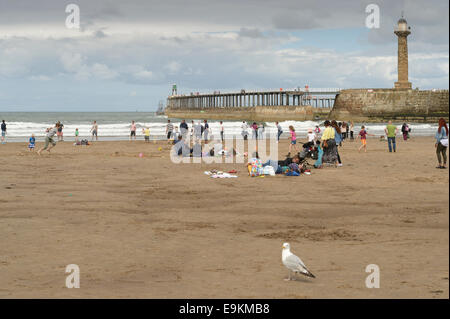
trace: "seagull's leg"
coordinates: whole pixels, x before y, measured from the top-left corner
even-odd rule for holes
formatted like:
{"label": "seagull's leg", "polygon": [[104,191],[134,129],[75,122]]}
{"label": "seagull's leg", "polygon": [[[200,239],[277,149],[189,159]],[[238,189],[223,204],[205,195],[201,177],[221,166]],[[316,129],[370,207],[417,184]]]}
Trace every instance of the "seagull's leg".
{"label": "seagull's leg", "polygon": [[290,281],[291,279],[291,273],[289,269],[288,272],[288,278],[283,279],[286,281]]}

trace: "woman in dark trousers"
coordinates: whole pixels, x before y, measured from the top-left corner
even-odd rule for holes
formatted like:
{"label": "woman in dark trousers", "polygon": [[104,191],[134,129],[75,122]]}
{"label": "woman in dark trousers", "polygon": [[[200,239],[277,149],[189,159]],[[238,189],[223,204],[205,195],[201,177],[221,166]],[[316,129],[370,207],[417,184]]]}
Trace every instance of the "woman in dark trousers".
{"label": "woman in dark trousers", "polygon": [[[436,140],[436,145],[435,143],[437,157],[439,165],[435,168],[444,169],[446,168],[447,161],[447,157],[448,137],[448,128],[446,122],[442,117],[440,120],[439,118],[439,127],[437,132],[435,136]],[[443,166],[442,164],[443,161]]]}

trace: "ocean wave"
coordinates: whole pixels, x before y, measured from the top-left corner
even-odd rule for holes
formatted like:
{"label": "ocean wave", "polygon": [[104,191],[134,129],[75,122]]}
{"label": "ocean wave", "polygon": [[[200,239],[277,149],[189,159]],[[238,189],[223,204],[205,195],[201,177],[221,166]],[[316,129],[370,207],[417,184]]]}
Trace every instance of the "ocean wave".
{"label": "ocean wave", "polygon": [[[27,137],[34,133],[36,137],[45,136],[45,131],[47,127],[52,127],[55,123],[45,122],[7,122],[8,137]],[[98,131],[99,136],[110,136],[114,137],[129,136],[131,124],[122,122],[103,124],[99,120]],[[137,130],[137,135],[142,135],[142,128],[149,127],[151,135],[160,136],[165,136],[167,122],[164,118],[159,121],[155,121],[155,117],[152,117],[152,122],[136,122]],[[310,121],[282,121],[280,124],[284,132],[288,134],[290,125],[293,125],[299,137],[306,136],[308,129],[312,129],[317,125],[323,124],[322,122]],[[75,136],[75,129],[78,128],[80,136],[89,136],[92,125],[91,123],[71,123],[64,126],[63,132],[65,136]],[[409,124],[413,135],[428,136],[432,136],[437,129],[437,125],[424,123]],[[240,135],[242,122],[240,121],[225,121],[223,124],[226,135]],[[384,134],[385,124],[365,124],[366,128],[370,133],[380,135]],[[219,135],[220,129],[220,125],[219,121],[207,121],[213,134]],[[274,122],[266,122],[265,127],[266,133],[272,132],[276,132],[276,126]],[[354,129],[355,133],[359,131],[361,124],[355,124]],[[188,127],[191,127],[191,120],[187,120]],[[174,122],[174,126],[179,126],[180,122]],[[195,125],[200,121],[194,120]],[[398,125],[399,130],[402,125]]]}

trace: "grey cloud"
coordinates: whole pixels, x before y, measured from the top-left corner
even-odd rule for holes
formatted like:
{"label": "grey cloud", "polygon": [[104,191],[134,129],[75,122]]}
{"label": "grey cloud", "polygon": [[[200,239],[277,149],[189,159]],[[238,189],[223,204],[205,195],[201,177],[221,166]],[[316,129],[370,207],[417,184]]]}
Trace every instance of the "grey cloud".
{"label": "grey cloud", "polygon": [[240,37],[259,38],[263,38],[264,36],[264,35],[259,29],[255,28],[246,28],[244,27],[240,29],[238,34],[239,34]]}

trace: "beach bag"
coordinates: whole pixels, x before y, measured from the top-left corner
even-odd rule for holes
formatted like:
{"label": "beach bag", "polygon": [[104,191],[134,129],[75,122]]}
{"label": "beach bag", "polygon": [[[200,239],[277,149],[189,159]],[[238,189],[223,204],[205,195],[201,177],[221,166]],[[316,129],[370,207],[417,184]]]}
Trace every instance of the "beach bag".
{"label": "beach bag", "polygon": [[252,159],[248,166],[249,174],[251,177],[255,177],[260,175],[263,173],[263,169],[261,160],[259,159]]}
{"label": "beach bag", "polygon": [[275,176],[275,171],[273,167],[269,165],[263,168],[263,174],[266,175]]}
{"label": "beach bag", "polygon": [[447,147],[448,147],[448,138],[444,139],[441,139],[440,142],[442,146]]}
{"label": "beach bag", "polygon": [[291,172],[287,172],[286,175],[287,176],[300,176],[300,174],[299,173],[294,171],[289,171]]}

